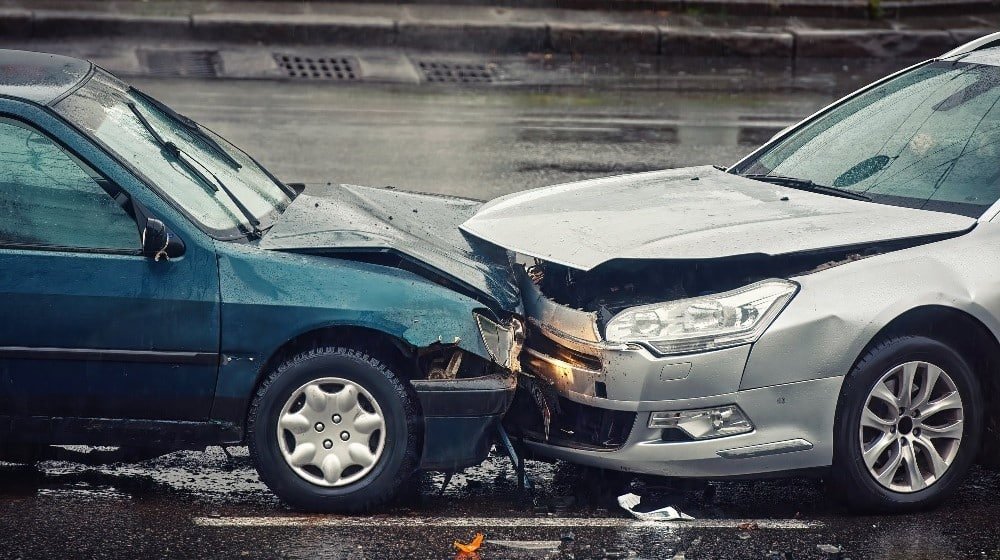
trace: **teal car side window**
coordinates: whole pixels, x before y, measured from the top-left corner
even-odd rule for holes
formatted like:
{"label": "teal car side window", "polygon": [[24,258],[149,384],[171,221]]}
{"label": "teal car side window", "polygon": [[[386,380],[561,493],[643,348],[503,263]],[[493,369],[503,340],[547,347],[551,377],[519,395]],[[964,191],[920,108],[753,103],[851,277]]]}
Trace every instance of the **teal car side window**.
{"label": "teal car side window", "polygon": [[0,245],[38,246],[133,252],[141,248],[136,223],[121,205],[127,200],[121,194],[118,201],[102,185],[106,180],[42,133],[21,122],[0,117]]}

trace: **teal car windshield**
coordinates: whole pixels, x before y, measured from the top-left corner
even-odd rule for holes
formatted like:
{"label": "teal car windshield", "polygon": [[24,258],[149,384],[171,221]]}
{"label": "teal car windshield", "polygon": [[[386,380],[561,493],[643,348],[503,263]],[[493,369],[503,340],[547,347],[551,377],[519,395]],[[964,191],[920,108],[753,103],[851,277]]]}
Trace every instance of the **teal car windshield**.
{"label": "teal car windshield", "polygon": [[[164,107],[102,70],[97,70],[88,82],[54,106],[55,111],[95,138],[139,173],[166,198],[209,233],[220,239],[243,237],[256,229],[266,230],[290,202],[290,197],[274,179],[248,155],[208,129],[183,120]],[[157,140],[157,135],[165,142],[173,143],[180,153],[171,153]]]}
{"label": "teal car windshield", "polygon": [[859,94],[801,126],[754,157],[730,171],[759,180],[881,203],[978,217],[1000,197],[1000,172],[995,164],[1000,154],[1000,66],[948,61],[938,61],[922,65]]}

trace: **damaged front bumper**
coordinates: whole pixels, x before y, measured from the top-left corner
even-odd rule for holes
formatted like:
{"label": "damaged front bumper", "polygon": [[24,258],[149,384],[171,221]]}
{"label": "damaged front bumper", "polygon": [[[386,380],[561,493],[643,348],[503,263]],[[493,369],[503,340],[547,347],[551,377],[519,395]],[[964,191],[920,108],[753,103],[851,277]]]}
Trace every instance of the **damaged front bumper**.
{"label": "damaged front bumper", "polygon": [[830,378],[740,391],[741,380],[751,349],[749,344],[711,351],[662,357],[637,344],[609,344],[601,338],[595,314],[560,305],[546,297],[524,274],[521,284],[529,333],[522,356],[524,376],[506,423],[515,437],[520,436],[532,455],[625,471],[678,477],[719,478],[804,469],[829,463],[830,418],[834,417],[836,398],[816,398],[816,395],[837,395],[842,378]]}
{"label": "damaged front bumper", "polygon": [[490,368],[494,373],[473,377],[460,377],[463,351],[457,350],[442,371],[434,378],[410,381],[420,402],[424,425],[423,447],[420,468],[424,470],[455,471],[481,463],[488,456],[497,427],[510,406],[517,387],[517,373],[520,368],[519,356],[524,339],[522,323],[518,318],[512,318],[507,325],[502,325],[483,315],[476,314],[475,318],[485,347],[492,361]]}
{"label": "damaged front bumper", "polygon": [[517,385],[517,377],[513,374],[503,374],[469,379],[450,379],[418,380],[411,382],[418,396],[424,418],[424,437],[420,468],[426,470],[454,471],[481,463],[488,455],[496,428],[512,402]]}

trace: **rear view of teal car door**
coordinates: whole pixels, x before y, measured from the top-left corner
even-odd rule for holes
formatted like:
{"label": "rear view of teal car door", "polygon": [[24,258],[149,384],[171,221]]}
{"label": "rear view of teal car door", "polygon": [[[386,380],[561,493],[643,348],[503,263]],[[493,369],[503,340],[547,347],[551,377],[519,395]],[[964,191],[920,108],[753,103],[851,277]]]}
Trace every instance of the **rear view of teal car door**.
{"label": "rear view of teal car door", "polygon": [[107,156],[94,157],[95,162],[83,162],[63,141],[87,142],[73,130],[48,116],[34,123],[0,113],[0,416],[205,421],[209,416],[215,390],[219,359],[219,296],[217,262],[210,244],[187,243],[183,257],[160,261],[143,255],[131,194],[109,177],[123,174]]}

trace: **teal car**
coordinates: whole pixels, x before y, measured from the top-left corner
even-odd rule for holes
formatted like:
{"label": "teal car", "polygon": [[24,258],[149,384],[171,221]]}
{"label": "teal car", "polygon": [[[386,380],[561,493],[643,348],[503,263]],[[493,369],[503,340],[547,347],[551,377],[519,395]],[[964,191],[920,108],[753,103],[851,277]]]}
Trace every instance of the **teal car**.
{"label": "teal car", "polygon": [[38,53],[0,50],[0,461],[43,460],[55,445],[113,446],[134,459],[213,445],[247,445],[263,481],[284,501],[303,510],[349,512],[372,509],[388,501],[416,470],[454,471],[483,461],[515,392],[522,310],[508,253],[461,233],[457,226],[478,210],[478,201],[344,185],[316,197],[299,185],[281,182],[245,153],[217,135],[87,61]]}

